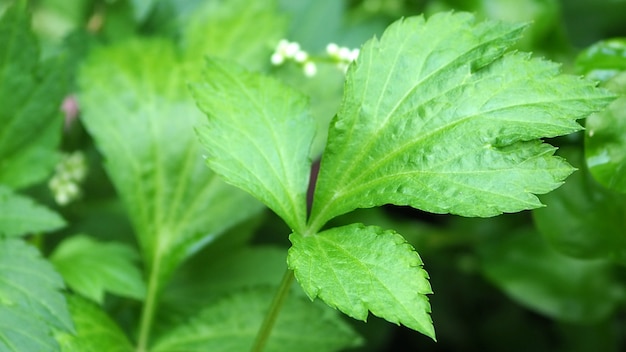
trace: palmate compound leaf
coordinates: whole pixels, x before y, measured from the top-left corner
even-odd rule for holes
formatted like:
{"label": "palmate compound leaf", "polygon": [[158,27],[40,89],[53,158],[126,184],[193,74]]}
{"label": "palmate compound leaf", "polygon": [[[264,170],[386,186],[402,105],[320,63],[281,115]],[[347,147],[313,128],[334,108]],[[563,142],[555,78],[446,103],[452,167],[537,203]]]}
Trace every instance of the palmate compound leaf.
{"label": "palmate compound leaf", "polygon": [[86,126],[106,160],[106,169],[127,209],[140,243],[143,254],[149,266],[163,276],[168,276],[183,260],[230,227],[261,210],[262,205],[243,192],[227,185],[205,166],[200,145],[192,129],[205,120],[189,93],[187,86],[189,67],[178,59],[173,44],[167,40],[132,40],[95,50],[83,66],[79,76],[79,98]]}
{"label": "palmate compound leaf", "polygon": [[247,191],[265,204],[280,216],[294,231],[303,232],[306,220],[306,197],[311,163],[309,152],[315,130],[314,122],[310,116],[306,97],[274,79],[243,70],[240,66],[222,61],[209,59],[205,67],[203,83],[192,85],[193,92],[200,109],[208,115],[208,124],[198,130],[199,137],[208,154],[207,161],[210,167],[228,182]]}
{"label": "palmate compound leaf", "polygon": [[[275,292],[275,287],[257,287],[246,290],[240,290],[215,301],[210,305],[201,310],[187,322],[170,330],[155,342],[151,352],[194,351],[230,352],[249,351],[253,344],[257,333]],[[314,352],[337,351],[360,345],[363,341],[346,322],[333,310],[323,305],[312,304],[304,297],[291,294],[287,298],[263,352],[297,351],[302,352]]]}
{"label": "palmate compound leaf", "polygon": [[397,324],[402,324],[435,339],[435,334],[433,324],[429,314],[431,310],[426,294],[432,293],[427,274],[422,268],[422,260],[412,246],[399,234],[376,227],[359,224],[353,224],[327,230],[312,236],[303,236],[294,232],[290,237],[293,246],[289,249],[288,264],[294,272],[296,278],[311,299],[318,297],[331,306],[354,318],[366,321],[369,310],[375,315]]}
{"label": "palmate compound leaf", "polygon": [[58,349],[57,344],[52,335],[52,330],[75,332],[67,307],[65,299],[59,290],[63,288],[62,278],[55,272],[50,264],[42,258],[36,249],[19,239],[0,239],[0,351],[20,352],[25,351],[48,351]]}
{"label": "palmate compound leaf", "polygon": [[380,39],[372,39],[364,45],[359,58],[349,69],[342,105],[330,128],[327,146],[322,161],[311,218],[313,229],[318,229],[329,219],[357,208],[371,207],[388,203],[411,206],[425,211],[484,217],[542,206],[536,196],[558,187],[573,170],[564,160],[553,156],[554,148],[540,142],[540,138],[562,135],[580,130],[577,120],[603,107],[613,99],[610,94],[579,78],[559,74],[558,65],[530,57],[526,53],[504,53],[520,36],[524,26],[490,21],[475,23],[472,15],[465,13],[434,14],[427,22],[421,17],[403,19],[391,25]]}

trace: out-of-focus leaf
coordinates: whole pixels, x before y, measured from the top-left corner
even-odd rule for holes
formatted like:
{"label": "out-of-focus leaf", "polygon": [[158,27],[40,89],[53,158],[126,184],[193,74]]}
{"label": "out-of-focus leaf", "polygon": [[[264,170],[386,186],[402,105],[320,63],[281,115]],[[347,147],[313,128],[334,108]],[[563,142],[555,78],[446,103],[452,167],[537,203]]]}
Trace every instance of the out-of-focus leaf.
{"label": "out-of-focus leaf", "polygon": [[26,7],[27,1],[17,1],[4,14],[0,20],[0,86],[0,182],[15,189],[22,188],[41,181],[46,178],[54,166],[58,156],[55,150],[60,142],[62,118],[60,112],[61,100],[66,93],[66,76],[65,67],[56,58],[40,63],[38,42],[30,29],[30,19]]}
{"label": "out-of-focus leaf", "polygon": [[[238,292],[216,301],[191,318],[187,323],[173,329],[156,341],[151,351],[158,352],[185,351],[190,352],[198,351],[235,352],[250,350],[274,294],[274,289],[257,288]],[[313,304],[305,298],[290,295],[286,299],[264,350],[268,352],[299,351],[321,352],[326,351],[335,351],[358,346],[362,341],[347,323],[334,311],[325,306]]]}
{"label": "out-of-focus leaf", "polygon": [[492,243],[485,243],[480,249],[483,271],[487,278],[500,288],[513,300],[526,307],[555,319],[569,322],[589,324],[601,321],[613,313],[624,297],[625,291],[623,285],[619,284],[613,276],[610,262],[603,260],[581,260],[562,255],[550,248],[536,232],[524,231],[516,234],[504,234]]}
{"label": "out-of-focus leaf", "polygon": [[18,239],[0,239],[0,350],[13,352],[34,351],[48,351],[58,349],[57,343],[52,336],[52,331],[57,330],[73,333],[74,327],[64,298],[60,291],[63,287],[63,281],[48,262],[41,258],[37,250]]}
{"label": "out-of-focus leaf", "polygon": [[591,176],[584,165],[582,152],[574,150],[562,149],[559,155],[566,157],[575,166],[581,169],[574,173],[562,187],[548,194],[541,196],[541,200],[546,204],[546,208],[534,209],[533,216],[537,227],[550,243],[560,252],[577,258],[612,258],[626,257],[626,237],[624,233],[626,226],[626,196],[613,193],[598,184]]}
{"label": "out-of-focus leaf", "polygon": [[193,129],[205,119],[198,109],[187,89],[188,75],[187,66],[178,60],[172,43],[162,40],[131,40],[94,51],[81,70],[79,81],[80,86],[79,99],[83,113],[83,121],[106,160],[106,169],[127,208],[149,270],[158,270],[160,275],[167,276],[186,258],[227,229],[261,210],[262,206],[246,194],[224,183],[206,167],[198,141]]}
{"label": "out-of-focus leaf", "polygon": [[228,1],[208,1],[204,7],[200,8],[192,18],[188,20],[182,37],[186,57],[192,61],[199,62],[206,56],[222,58],[234,61],[252,70],[258,70],[269,66],[271,53],[286,31],[286,19],[278,12],[275,0],[259,0],[251,2],[246,0],[232,0]]}
{"label": "out-of-focus leaf", "polygon": [[426,294],[432,293],[427,274],[423,268],[421,259],[412,246],[399,234],[376,227],[354,224],[346,226],[333,228],[312,236],[303,236],[294,232],[290,237],[293,245],[289,250],[288,263],[298,281],[311,299],[318,297],[329,305],[354,318],[365,321],[370,311],[375,315],[397,324],[402,324],[435,339],[435,334],[430,315],[430,307]]}
{"label": "out-of-focus leaf", "polygon": [[36,203],[31,199],[15,193],[10,189],[4,186],[0,185],[0,236],[19,236],[57,230],[65,225],[65,221],[56,213],[45,207]]}
{"label": "out-of-focus leaf", "polygon": [[586,121],[585,146],[585,154],[588,168],[591,173],[600,184],[614,191],[626,193],[626,70],[606,83],[606,86],[622,95],[604,110],[588,117]]}
{"label": "out-of-focus leaf", "polygon": [[607,81],[614,77],[621,72],[626,71],[626,38],[614,38],[595,43],[580,53],[577,57],[575,63],[575,67],[577,72],[586,76],[591,79],[603,82]]}
{"label": "out-of-focus leaf", "polygon": [[105,291],[122,296],[134,298],[140,300],[145,296],[146,289],[141,272],[135,263],[139,258],[138,254],[130,246],[119,243],[101,243],[83,235],[77,235],[64,240],[55,250],[49,259],[63,277],[66,283],[71,289],[85,297],[101,304],[103,303]]}
{"label": "out-of-focus leaf", "polygon": [[62,352],[129,352],[136,351],[120,328],[101,308],[90,302],[77,296],[67,296],[68,304],[76,329],[75,334],[59,332],[55,336],[61,347]]}

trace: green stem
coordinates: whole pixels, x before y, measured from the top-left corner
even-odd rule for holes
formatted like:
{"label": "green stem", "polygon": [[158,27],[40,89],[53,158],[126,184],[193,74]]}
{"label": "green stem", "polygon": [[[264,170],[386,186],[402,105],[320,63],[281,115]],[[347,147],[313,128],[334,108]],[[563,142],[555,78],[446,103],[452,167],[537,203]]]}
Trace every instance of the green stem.
{"label": "green stem", "polygon": [[146,296],[141,316],[140,325],[137,348],[136,352],[146,352],[148,348],[149,339],[152,325],[156,309],[157,296],[159,288],[159,279],[161,257],[158,252],[154,257],[151,268]]}
{"label": "green stem", "polygon": [[276,293],[259,331],[251,351],[254,352],[262,352],[264,347],[268,340],[279,313],[285,300],[287,297],[291,287],[291,284],[294,278],[294,272],[288,268],[283,277],[277,293]]}

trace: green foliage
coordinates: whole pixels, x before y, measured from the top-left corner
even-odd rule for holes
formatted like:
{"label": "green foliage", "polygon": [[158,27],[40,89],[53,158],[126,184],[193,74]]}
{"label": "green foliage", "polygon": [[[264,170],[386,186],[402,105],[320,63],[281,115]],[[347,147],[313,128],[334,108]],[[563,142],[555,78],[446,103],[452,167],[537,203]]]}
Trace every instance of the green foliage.
{"label": "green foliage", "polygon": [[66,352],[94,352],[104,350],[114,352],[127,352],[134,351],[134,348],[117,324],[99,307],[88,301],[77,296],[68,296],[68,303],[69,309],[76,328],[76,334],[58,333],[55,336],[61,347],[61,351]]}
{"label": "green foliage", "polygon": [[40,62],[37,39],[30,30],[30,17],[25,8],[25,1],[18,1],[15,5],[9,8],[0,20],[0,63],[0,148],[0,183],[15,188],[22,188],[43,181],[53,168],[57,157],[56,149],[60,141],[60,132],[62,120],[58,110],[63,96],[66,92],[65,79],[65,68],[59,59],[53,58]]}
{"label": "green foliage", "polygon": [[8,351],[23,351],[56,350],[57,343],[52,336],[52,330],[73,332],[74,328],[63,296],[60,291],[63,287],[63,281],[48,262],[41,258],[37,250],[19,239],[1,239],[0,244],[0,313],[0,349]]}
{"label": "green foliage", "polygon": [[[244,291],[219,299],[192,318],[188,323],[170,331],[154,344],[153,351],[245,351],[250,349],[274,293],[274,289],[260,288],[253,291]],[[290,296],[285,303],[284,312],[279,316],[265,351],[333,351],[356,346],[362,341],[349,326],[334,312],[313,304],[300,297]]]}
{"label": "green foliage", "polygon": [[392,231],[386,231],[376,227],[355,224],[344,227],[336,227],[313,236],[303,236],[295,232],[289,237],[294,246],[289,250],[288,262],[306,293],[312,299],[319,297],[328,304],[357,319],[366,320],[369,311],[392,322],[405,325],[435,339],[434,329],[429,315],[430,307],[426,294],[432,293],[428,280],[428,275],[422,268],[422,260],[411,245],[400,235]]}
{"label": "green foliage", "polygon": [[10,189],[0,184],[0,221],[0,235],[9,236],[19,236],[57,230],[65,225],[65,221],[57,214],[45,207],[35,203],[32,199],[20,195],[15,193]]}
{"label": "green foliage", "polygon": [[[625,241],[624,122],[626,83],[624,38],[607,38],[623,28],[623,6],[611,1],[505,0],[319,0],[201,1],[0,0],[0,351],[337,351],[418,350],[511,351],[618,351],[623,341]],[[63,185],[67,194],[82,195],[69,204],[59,197],[60,155],[85,155],[80,181]],[[575,59],[574,51],[595,41]],[[561,70],[587,76],[562,75]]]}
{"label": "green foliage", "polygon": [[[50,257],[50,260],[56,269],[63,277],[70,289],[102,305],[105,291],[119,295],[134,298],[140,300],[144,298],[146,289],[139,269],[135,264],[139,257],[134,248],[118,243],[101,243],[83,235],[76,235],[65,240],[58,246]],[[83,269],[90,268],[89,272]]]}

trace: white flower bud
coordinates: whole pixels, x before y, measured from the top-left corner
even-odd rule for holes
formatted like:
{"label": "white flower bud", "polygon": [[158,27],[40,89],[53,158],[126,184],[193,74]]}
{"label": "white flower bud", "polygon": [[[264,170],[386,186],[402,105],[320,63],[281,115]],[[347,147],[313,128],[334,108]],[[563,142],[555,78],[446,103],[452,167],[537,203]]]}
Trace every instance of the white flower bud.
{"label": "white flower bud", "polygon": [[326,47],[326,52],[332,57],[336,57],[339,51],[339,47],[337,44],[333,43],[329,43]]}
{"label": "white flower bud", "polygon": [[308,58],[309,57],[307,52],[300,50],[294,56],[294,60],[299,63],[301,63],[305,62]]}
{"label": "white flower bud", "polygon": [[285,59],[284,57],[281,53],[277,52],[271,56],[271,63],[276,66],[278,66],[284,63]]}

